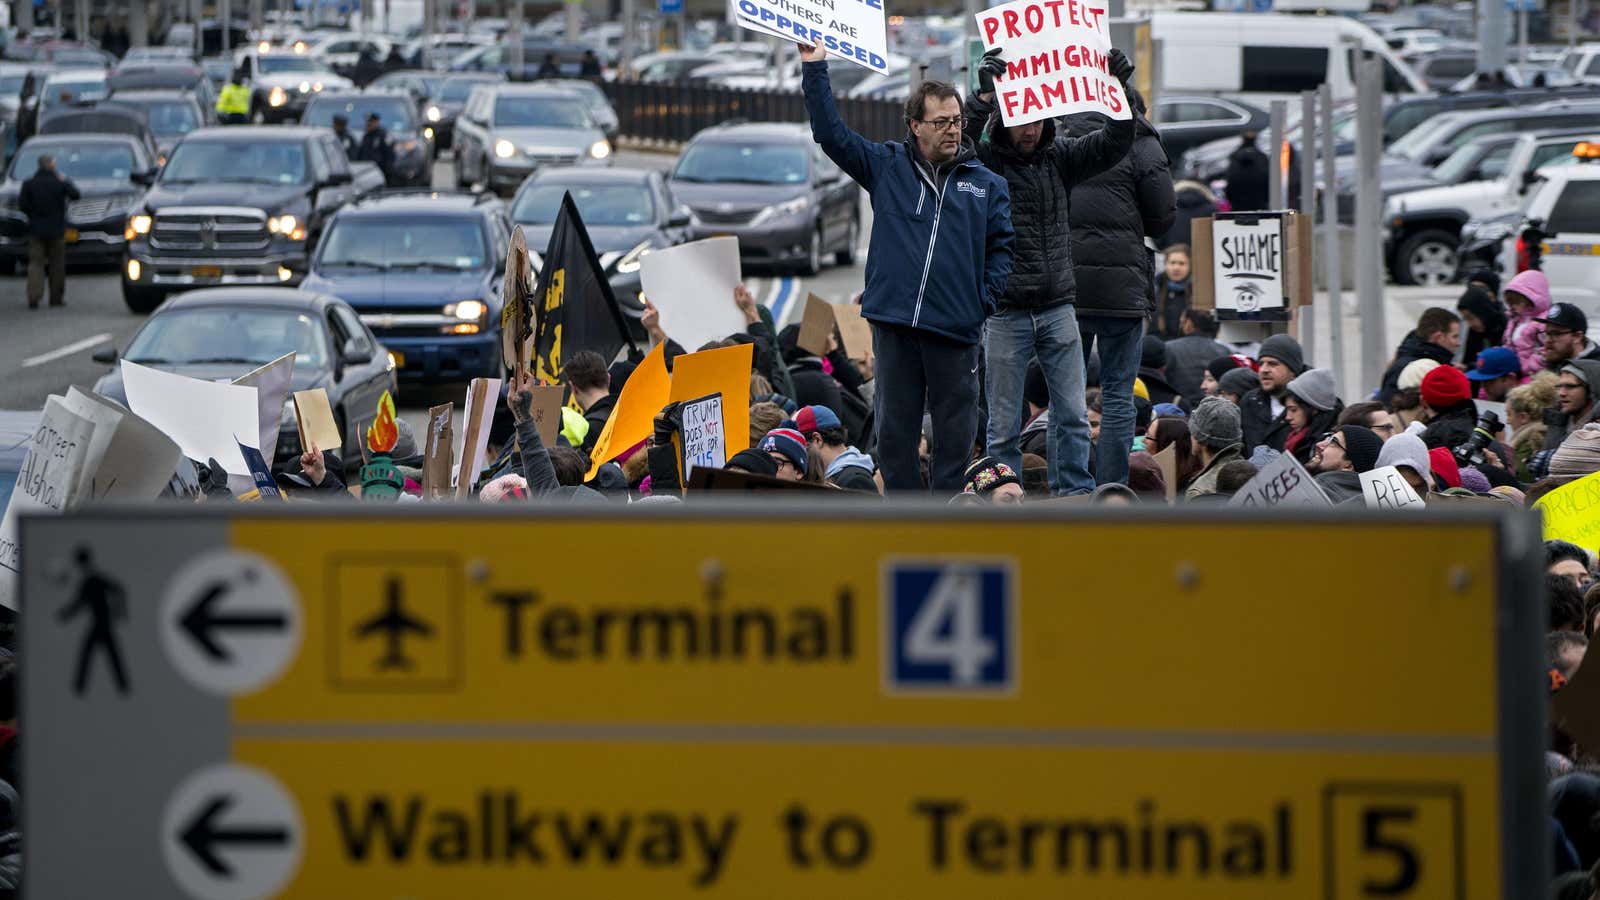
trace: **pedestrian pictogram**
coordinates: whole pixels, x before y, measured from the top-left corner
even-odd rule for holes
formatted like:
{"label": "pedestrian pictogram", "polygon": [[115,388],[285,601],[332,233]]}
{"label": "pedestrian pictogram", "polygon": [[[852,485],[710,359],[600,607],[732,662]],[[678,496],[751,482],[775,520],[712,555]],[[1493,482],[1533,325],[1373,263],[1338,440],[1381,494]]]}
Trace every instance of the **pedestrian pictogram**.
{"label": "pedestrian pictogram", "polygon": [[161,616],[163,643],[176,668],[197,687],[212,693],[229,695],[255,691],[276,677],[294,657],[301,637],[299,600],[275,564],[255,554],[243,551],[221,550],[201,555],[178,571],[164,592]]}
{"label": "pedestrian pictogram", "polygon": [[171,875],[195,900],[251,900],[276,895],[298,867],[303,850],[301,819],[292,799],[272,777],[252,767],[227,763],[203,769],[179,785],[163,814],[163,854]]}
{"label": "pedestrian pictogram", "polygon": [[334,663],[333,680],[338,690],[444,690],[452,688],[459,677],[461,649],[461,566],[452,559],[438,558],[418,562],[414,557],[402,562],[361,559],[340,561],[333,567],[328,604],[330,655]]}
{"label": "pedestrian pictogram", "polygon": [[74,694],[83,696],[89,687],[90,667],[96,656],[103,656],[111,679],[118,693],[125,695],[131,690],[116,632],[116,623],[127,621],[126,595],[121,585],[94,567],[92,552],[84,545],[75,550],[74,559],[80,577],[73,592],[73,600],[57,614],[61,622],[69,622],[81,616],[88,617],[88,627],[80,646],[73,685]]}

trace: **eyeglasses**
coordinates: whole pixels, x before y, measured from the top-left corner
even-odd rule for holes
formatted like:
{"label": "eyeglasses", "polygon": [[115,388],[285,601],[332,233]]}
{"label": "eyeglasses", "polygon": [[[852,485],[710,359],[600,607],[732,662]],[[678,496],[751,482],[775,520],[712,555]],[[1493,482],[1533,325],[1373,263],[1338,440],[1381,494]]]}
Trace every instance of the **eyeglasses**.
{"label": "eyeglasses", "polygon": [[1543,335],[1546,340],[1568,337],[1576,333],[1574,331],[1562,329],[1553,329],[1547,328]]}
{"label": "eyeglasses", "polygon": [[1346,447],[1338,438],[1329,439],[1330,446],[1337,448],[1342,453],[1346,452]]}
{"label": "eyeglasses", "polygon": [[773,460],[780,472],[784,466],[789,466],[798,469],[798,467],[794,466],[793,462],[786,457],[775,454],[769,454],[769,458]]}
{"label": "eyeglasses", "polygon": [[963,126],[963,120],[959,117],[947,117],[949,118],[925,119],[917,119],[916,121],[930,126],[937,131],[941,132],[950,130],[954,128],[958,130]]}

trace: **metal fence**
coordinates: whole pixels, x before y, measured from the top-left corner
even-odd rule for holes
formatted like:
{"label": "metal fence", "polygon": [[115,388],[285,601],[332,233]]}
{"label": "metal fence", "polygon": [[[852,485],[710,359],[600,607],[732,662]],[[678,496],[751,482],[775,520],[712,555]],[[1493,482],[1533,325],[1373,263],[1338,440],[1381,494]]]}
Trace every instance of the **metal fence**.
{"label": "metal fence", "polygon": [[[636,139],[684,143],[702,130],[731,120],[804,123],[808,121],[801,92],[744,90],[714,86],[616,81],[602,85],[618,115],[620,135]],[[893,140],[904,136],[903,102],[893,100],[840,98],[837,102],[846,123],[871,141]]]}

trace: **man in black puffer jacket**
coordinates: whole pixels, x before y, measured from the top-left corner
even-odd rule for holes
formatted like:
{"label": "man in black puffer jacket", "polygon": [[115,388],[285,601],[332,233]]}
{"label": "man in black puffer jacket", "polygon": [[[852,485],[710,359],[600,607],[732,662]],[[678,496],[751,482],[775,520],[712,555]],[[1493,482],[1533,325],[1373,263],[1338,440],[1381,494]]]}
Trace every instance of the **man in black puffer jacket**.
{"label": "man in black puffer jacket", "polygon": [[[1071,193],[1071,238],[1078,296],[1077,313],[1086,358],[1098,342],[1102,396],[1101,434],[1096,448],[1095,469],[1097,483],[1126,482],[1134,428],[1133,383],[1140,364],[1143,326],[1153,303],[1153,239],[1165,235],[1175,219],[1175,200],[1169,163],[1158,133],[1144,116],[1142,99],[1130,91],[1134,111],[1135,140],[1132,152],[1108,171],[1075,185]],[[1080,113],[1064,119],[1069,136],[1089,135],[1102,127],[1103,117],[1093,113]]]}
{"label": "man in black puffer jacket", "polygon": [[[1020,436],[1023,425],[1023,387],[1030,360],[1037,356],[1048,387],[1048,482],[1053,495],[1088,494],[1096,487],[1088,465],[1091,446],[1085,401],[1085,362],[1074,306],[1076,292],[1068,216],[1070,192],[1075,184],[1114,166],[1127,155],[1134,138],[1133,120],[1107,120],[1103,127],[1081,137],[1058,136],[1053,119],[1006,128],[993,113],[994,76],[1006,72],[999,48],[988,51],[980,65],[980,89],[967,108],[968,130],[976,137],[988,123],[990,141],[976,145],[979,160],[1007,181],[1011,194],[1011,217],[1015,235],[1012,273],[994,314],[984,323],[985,391],[988,403],[987,453],[1018,471],[1022,470]],[[1134,67],[1120,51],[1113,50],[1108,61],[1109,72],[1125,84]]]}

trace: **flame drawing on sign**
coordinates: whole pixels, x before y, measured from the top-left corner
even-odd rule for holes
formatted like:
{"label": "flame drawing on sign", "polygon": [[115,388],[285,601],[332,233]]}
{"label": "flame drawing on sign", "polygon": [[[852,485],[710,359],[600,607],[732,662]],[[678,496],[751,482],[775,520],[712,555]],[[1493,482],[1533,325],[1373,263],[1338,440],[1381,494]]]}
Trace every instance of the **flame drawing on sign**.
{"label": "flame drawing on sign", "polygon": [[394,448],[398,440],[398,431],[395,406],[389,392],[385,391],[379,401],[377,414],[367,433],[368,449],[375,454],[386,454]]}

